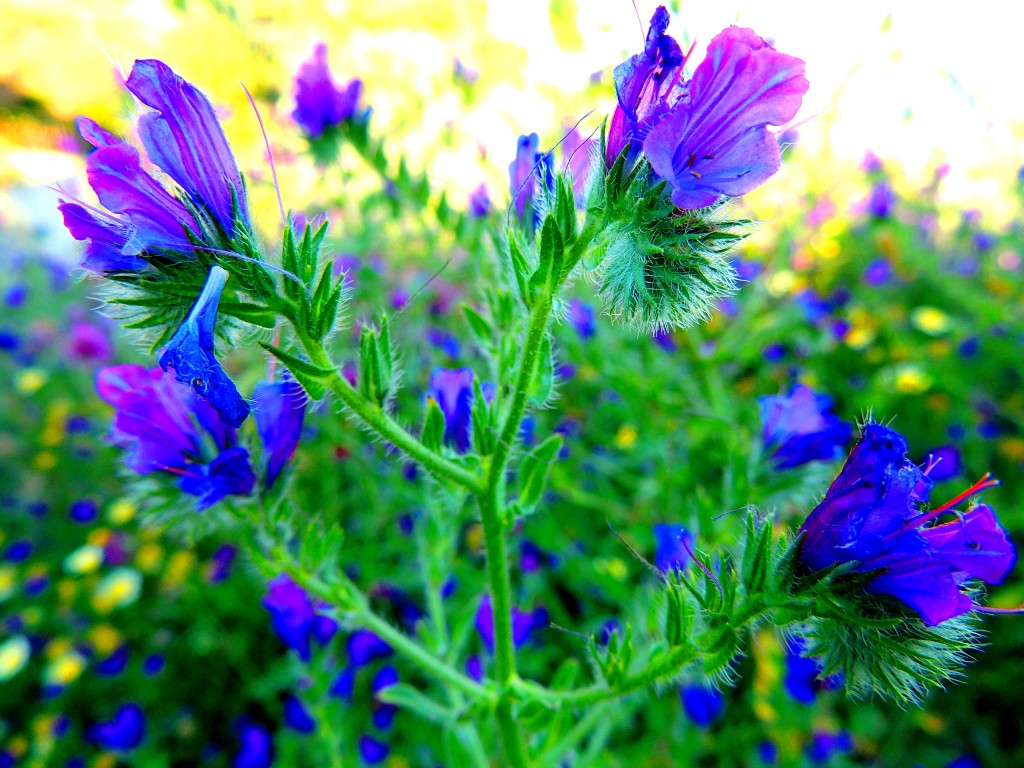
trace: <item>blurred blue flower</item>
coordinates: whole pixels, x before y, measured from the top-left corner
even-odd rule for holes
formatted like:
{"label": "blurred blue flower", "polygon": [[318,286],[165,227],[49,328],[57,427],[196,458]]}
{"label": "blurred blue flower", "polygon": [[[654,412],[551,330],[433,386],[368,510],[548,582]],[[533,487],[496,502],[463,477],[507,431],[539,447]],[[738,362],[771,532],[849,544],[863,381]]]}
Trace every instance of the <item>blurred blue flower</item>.
{"label": "blurred blue flower", "polygon": [[525,222],[528,209],[534,211],[528,222],[531,229],[540,222],[541,195],[546,196],[554,187],[554,161],[551,153],[538,152],[539,138],[535,132],[518,138],[515,160],[509,165],[510,187],[516,217]]}
{"label": "blurred blue flower", "polygon": [[814,461],[828,461],[840,457],[849,441],[852,430],[851,426],[832,413],[832,399],[826,395],[816,393],[810,388],[801,384],[795,384],[787,396],[763,396],[759,398],[763,428],[763,440],[776,469],[789,469]]}
{"label": "blurred blue flower", "polygon": [[676,524],[655,524],[652,529],[655,540],[655,552],[654,565],[662,572],[666,573],[672,570],[687,570],[692,557],[693,536],[684,526]]}
{"label": "blurred blue flower", "polygon": [[[397,711],[397,706],[375,700],[372,718],[375,727],[382,731],[390,729]],[[400,682],[398,671],[392,665],[385,665],[377,672],[371,683],[371,691],[375,696],[383,690]]]}
{"label": "blurred blue flower", "polygon": [[987,476],[947,503],[929,511],[919,512],[917,506],[927,500],[933,482],[906,457],[907,446],[903,436],[879,424],[866,424],[861,437],[822,500],[802,525],[801,561],[814,572],[839,563],[858,562],[856,571],[878,574],[866,586],[868,593],[890,595],[913,609],[929,627],[980,607],[960,589],[971,577],[996,585],[1006,577],[1015,563],[1015,549],[988,506],[980,504],[957,516],[955,521],[936,524],[938,518],[972,495],[996,483]]}
{"label": "blurred blue flower", "polygon": [[595,315],[594,308],[575,298],[568,303],[566,315],[570,323],[576,330],[580,338],[585,340],[593,337],[596,331]]}
{"label": "blurred blue flower", "polygon": [[369,629],[358,629],[351,634],[347,643],[347,647],[350,663],[353,667],[358,668],[365,666],[376,660],[386,658],[393,653],[392,647]]}
{"label": "blurred blue flower", "polygon": [[341,670],[335,678],[330,687],[328,693],[329,696],[333,696],[351,704],[353,699],[357,668],[353,665],[348,665]]}
{"label": "blurred blue flower", "polygon": [[849,733],[842,731],[836,734],[820,731],[815,731],[812,736],[812,741],[808,746],[806,752],[808,760],[814,765],[825,765],[836,755],[848,752],[853,749],[853,743]]}
{"label": "blurred blue flower", "polygon": [[467,453],[471,444],[471,424],[474,372],[469,368],[450,369],[444,368],[435,368],[432,374],[426,396],[438,403],[445,417],[444,441],[459,453]]}
{"label": "blurred blue flower", "polygon": [[111,720],[99,723],[88,730],[88,736],[90,740],[104,748],[117,751],[127,751],[138,747],[144,740],[146,736],[146,720],[145,715],[141,707],[134,703],[125,703],[120,706]]}
{"label": "blurred blue flower", "polygon": [[955,445],[948,444],[936,447],[927,452],[924,472],[933,483],[939,483],[944,482],[960,475],[962,471],[962,465],[960,451]]}
{"label": "blurred blue flower", "polygon": [[262,382],[255,387],[253,395],[255,420],[263,448],[264,486],[268,489],[272,488],[284,466],[291,460],[301,437],[307,399],[302,387],[291,378],[273,382]]}
{"label": "blurred blue flower", "polygon": [[370,765],[375,765],[384,761],[388,756],[390,752],[390,748],[386,743],[379,741],[368,735],[363,734],[358,741],[358,750],[364,762]]}
{"label": "blurred blue flower", "polygon": [[487,189],[485,184],[482,183],[474,189],[469,198],[469,214],[475,218],[482,218],[486,216],[490,213],[492,207],[492,203],[488,194]]}
{"label": "blurred blue flower", "polygon": [[177,380],[191,387],[196,394],[207,399],[225,423],[233,427],[239,427],[250,413],[250,406],[240,395],[234,383],[226,374],[215,356],[214,335],[218,306],[228,275],[224,268],[213,266],[210,271],[205,284],[189,314],[168,343],[159,361],[164,370],[173,369]]}
{"label": "blurred blue flower", "polygon": [[[535,633],[544,629],[548,626],[548,615],[546,609],[539,607],[530,612],[524,612],[512,605],[511,611],[512,631],[514,647],[519,648],[532,639]],[[487,650],[494,653],[494,617],[492,601],[490,595],[485,594],[481,599],[475,621],[475,626]]]}
{"label": "blurred blue flower", "polygon": [[232,764],[234,768],[270,768],[274,761],[273,737],[268,730],[252,722],[243,721],[238,724],[239,751],[235,756]]}
{"label": "blurred blue flower", "polygon": [[325,646],[337,630],[337,624],[332,618],[318,614],[318,609],[303,589],[286,574],[282,574],[270,582],[268,591],[263,600],[263,605],[271,613],[271,626],[283,643],[297,652],[301,660],[309,662],[313,641]]}
{"label": "blurred blue flower", "polygon": [[79,523],[89,523],[95,520],[99,513],[99,508],[97,503],[92,498],[83,498],[75,501],[70,504],[68,510],[68,517],[73,521]]}
{"label": "blurred blue flower", "polygon": [[283,708],[283,721],[286,727],[300,733],[312,733],[316,728],[316,722],[298,697],[290,694],[285,697]]}
{"label": "blurred blue flower", "polygon": [[679,694],[687,717],[698,727],[707,728],[723,715],[725,707],[725,697],[720,691],[708,688],[700,684],[691,684],[680,687]]}
{"label": "blurred blue flower", "polygon": [[130,656],[130,650],[127,644],[122,644],[109,655],[98,662],[94,670],[98,675],[103,676],[112,677],[120,674],[124,671],[128,664]]}

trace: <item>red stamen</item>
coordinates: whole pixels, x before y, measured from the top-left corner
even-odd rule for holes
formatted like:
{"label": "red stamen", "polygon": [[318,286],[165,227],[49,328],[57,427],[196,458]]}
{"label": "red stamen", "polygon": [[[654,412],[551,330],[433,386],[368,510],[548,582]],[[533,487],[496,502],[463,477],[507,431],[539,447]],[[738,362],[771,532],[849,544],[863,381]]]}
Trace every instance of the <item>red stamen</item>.
{"label": "red stamen", "polygon": [[990,472],[986,472],[981,478],[966,490],[951,499],[939,507],[911,520],[904,528],[916,528],[938,517],[956,506],[971,496],[993,486],[999,485],[1000,481],[992,476]]}

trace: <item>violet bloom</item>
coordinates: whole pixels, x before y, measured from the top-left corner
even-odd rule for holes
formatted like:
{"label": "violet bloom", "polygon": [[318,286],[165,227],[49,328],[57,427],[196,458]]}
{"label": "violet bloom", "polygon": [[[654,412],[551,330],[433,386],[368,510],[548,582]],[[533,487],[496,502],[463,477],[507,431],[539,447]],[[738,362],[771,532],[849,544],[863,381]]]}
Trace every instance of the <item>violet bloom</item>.
{"label": "violet bloom", "polygon": [[218,306],[228,275],[227,271],[215,265],[211,270],[202,290],[189,314],[168,343],[158,363],[165,371],[172,368],[178,381],[190,386],[197,395],[207,399],[226,425],[239,427],[249,414],[250,406],[241,396],[232,380],[226,374],[214,354],[214,332]]}
{"label": "violet bloom", "polygon": [[766,449],[771,450],[771,460],[775,469],[788,469],[815,461],[830,461],[841,456],[851,436],[851,426],[832,413],[832,401],[829,396],[816,393],[810,388],[801,384],[795,384],[788,396],[763,396],[759,399],[763,429],[763,438]]}
{"label": "violet bloom", "polygon": [[146,267],[145,256],[168,253],[178,258],[192,258],[191,237],[221,248],[242,230],[250,229],[244,184],[211,103],[204,95],[158,60],[136,60],[125,87],[152,110],[138,120],[138,133],[150,162],[164,172],[187,198],[187,205],[144,170],[140,151],[85,117],[76,122],[80,133],[95,149],[87,160],[88,181],[109,214],[76,201],[59,203],[65,225],[76,239],[89,240],[84,253],[83,267],[96,272],[138,271]]}
{"label": "violet bloom", "polygon": [[562,172],[571,175],[575,201],[577,206],[583,205],[585,193],[590,179],[594,171],[597,151],[597,143],[593,138],[585,137],[574,127],[567,132],[561,142],[562,160]]}
{"label": "violet bloom", "polygon": [[803,655],[806,644],[805,639],[798,637],[794,637],[784,642],[785,656],[785,676],[783,681],[787,693],[796,701],[803,704],[811,704],[816,698],[821,667],[817,660]]}
{"label": "violet bloom", "polygon": [[66,354],[72,360],[85,364],[104,364],[110,361],[114,355],[114,345],[106,330],[95,324],[81,321],[77,321],[71,324],[69,337],[66,348]]}
{"label": "violet bloom", "polygon": [[469,198],[469,211],[471,217],[478,218],[482,218],[487,216],[491,212],[492,204],[485,184],[481,183],[478,187],[474,189]]}
{"label": "violet bloom", "polygon": [[282,469],[293,457],[301,436],[307,399],[302,387],[291,378],[275,382],[262,382],[256,386],[253,396],[255,420],[263,448],[264,486],[268,489],[272,488]]}
{"label": "violet bloom", "polygon": [[[524,612],[513,605],[511,612],[513,643],[515,648],[520,648],[532,638],[535,631],[543,630],[548,624],[548,615],[546,609],[540,607],[530,612]],[[481,599],[475,621],[475,626],[487,650],[494,653],[494,615],[492,601],[490,595],[485,594]]]}
{"label": "violet bloom", "polygon": [[376,660],[386,658],[393,653],[391,646],[369,629],[358,629],[351,634],[348,640],[347,649],[351,665],[356,669],[366,666]]}
{"label": "violet bloom", "polygon": [[718,34],[709,44],[706,57],[685,86],[686,92],[650,130],[643,142],[643,150],[654,171],[670,183],[673,201],[681,210],[712,206],[723,195],[735,197],[751,191],[776,173],[782,164],[777,137],[766,127],[783,125],[796,115],[808,86],[801,60],[778,52],[752,31],[733,26]]}
{"label": "violet bloom", "polygon": [[363,87],[361,80],[353,78],[343,89],[337,87],[332,79],[327,60],[327,46],[322,43],[317,45],[311,58],[301,65],[295,80],[295,109],[291,115],[310,139],[319,138],[325,131],[348,121],[362,121],[366,113],[358,109]]}
{"label": "violet bloom", "polygon": [[[973,494],[996,483],[987,476],[966,491],[940,507],[921,513],[917,507],[928,498],[932,483],[921,469],[907,459],[907,446],[903,436],[879,424],[868,424],[821,503],[813,510],[802,526],[801,562],[814,572],[840,563],[857,562],[856,571],[876,574],[866,587],[866,592],[892,596],[914,610],[929,627],[973,610],[997,612],[1001,609],[979,607],[960,587],[974,577],[990,584],[1001,583],[1015,563],[1015,550],[990,507],[981,503],[965,513],[952,513],[953,508]],[[943,523],[934,522],[943,514],[957,514],[957,520]]]}
{"label": "violet bloom", "polygon": [[88,730],[88,736],[91,741],[106,749],[118,751],[128,751],[138,747],[146,738],[146,722],[145,715],[141,707],[134,703],[127,703],[120,706],[111,720],[97,724]]}
{"label": "violet bloom", "polygon": [[961,473],[962,467],[960,452],[955,445],[948,444],[934,448],[928,452],[924,472],[932,482],[937,483],[952,479]]}
{"label": "violet bloom", "polygon": [[[138,365],[121,365],[101,369],[97,376],[97,391],[101,399],[116,409],[110,435],[111,442],[129,451],[125,463],[130,470],[142,475],[160,471],[178,476],[180,490],[198,497],[197,510],[202,511],[228,495],[248,495],[256,484],[246,448],[238,446],[235,430],[224,424],[210,406],[190,393],[188,389],[157,368],[147,369]],[[211,459],[210,446],[217,452]]]}
{"label": "violet bloom", "polygon": [[686,570],[692,558],[693,535],[681,525],[663,524],[655,524],[652,529],[655,539],[655,565],[659,571],[666,573],[672,570]]}
{"label": "violet bloom", "polygon": [[[396,705],[379,701],[375,699],[372,717],[373,724],[378,730],[385,731],[390,729],[398,709]],[[382,691],[400,682],[399,672],[392,666],[386,664],[377,672],[371,683],[371,690],[375,697]]]}
{"label": "violet bloom", "polygon": [[271,615],[271,626],[283,643],[297,652],[301,660],[308,662],[311,657],[311,648],[314,641],[323,646],[327,644],[337,629],[337,624],[329,617],[318,614],[318,608],[303,589],[286,574],[282,574],[269,583],[269,589],[262,602]]}
{"label": "violet bloom", "polygon": [[471,443],[471,424],[474,372],[469,368],[452,369],[436,368],[432,373],[426,397],[437,402],[445,417],[444,441],[459,453],[465,453],[469,451]]}

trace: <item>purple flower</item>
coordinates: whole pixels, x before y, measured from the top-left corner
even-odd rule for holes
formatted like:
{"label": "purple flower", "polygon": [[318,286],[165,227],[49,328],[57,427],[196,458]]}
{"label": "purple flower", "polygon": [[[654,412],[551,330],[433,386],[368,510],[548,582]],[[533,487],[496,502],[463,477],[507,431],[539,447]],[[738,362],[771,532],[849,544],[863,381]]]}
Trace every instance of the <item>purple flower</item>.
{"label": "purple flower", "polygon": [[337,630],[337,624],[330,617],[318,615],[318,609],[303,589],[286,574],[282,574],[269,583],[269,589],[262,602],[271,615],[271,626],[283,643],[297,652],[301,660],[308,662],[311,657],[311,645],[314,640],[321,645],[326,645]]}
{"label": "purple flower", "polygon": [[17,540],[8,545],[4,553],[4,559],[9,562],[16,563],[23,562],[30,557],[34,549],[33,545],[29,540],[24,539]]}
{"label": "purple flower", "polygon": [[[228,495],[248,495],[256,483],[246,450],[237,445],[235,430],[224,424],[210,406],[190,393],[188,389],[156,368],[148,370],[139,365],[122,365],[100,369],[97,377],[97,391],[101,399],[116,408],[110,435],[111,442],[129,450],[125,465],[142,476],[161,470],[179,476],[179,487],[185,492],[198,497],[197,510],[202,511]],[[205,456],[204,447],[212,444],[218,453],[212,460]]]}
{"label": "purple flower", "polygon": [[144,675],[151,677],[158,675],[162,672],[165,666],[165,658],[162,654],[154,653],[146,657],[143,661],[142,670]]}
{"label": "purple flower", "polygon": [[311,733],[316,729],[316,722],[310,714],[300,699],[293,695],[289,694],[284,700],[283,711],[283,721],[285,726],[297,732],[306,734]]}
{"label": "purple flower", "polygon": [[306,396],[300,385],[291,378],[275,382],[262,382],[255,387],[253,395],[255,420],[263,447],[264,485],[268,489],[272,488],[283,467],[292,459],[301,436],[306,406]]}
{"label": "purple flower", "polygon": [[159,360],[161,366],[165,371],[172,368],[178,381],[190,386],[196,394],[207,399],[225,423],[233,427],[239,427],[249,414],[250,406],[242,397],[215,357],[214,348],[214,332],[218,306],[228,275],[221,267],[213,266],[205,284],[190,313],[171,339]]}
{"label": "purple flower", "polygon": [[363,734],[359,739],[358,744],[358,749],[363,761],[370,765],[375,765],[384,761],[390,753],[390,748],[386,743],[379,741],[368,735]]}
{"label": "purple flower", "polygon": [[[380,730],[389,730],[397,712],[397,706],[375,700],[372,718],[375,727]],[[387,688],[400,682],[399,674],[393,666],[385,665],[377,672],[371,683],[371,691],[376,695]]]}
{"label": "purple flower", "polygon": [[707,728],[723,715],[725,707],[725,699],[722,693],[699,684],[682,686],[679,690],[681,700],[687,717],[698,727]]}
{"label": "purple flower", "polygon": [[889,282],[892,276],[892,269],[888,259],[881,257],[870,262],[863,272],[863,281],[867,284],[873,286],[878,286]]}
{"label": "purple flower", "polygon": [[932,483],[921,469],[906,458],[907,446],[903,436],[879,424],[868,424],[821,503],[813,510],[799,530],[804,535],[800,558],[805,566],[815,571],[840,563],[857,562],[856,571],[878,574],[865,587],[869,593],[893,596],[915,611],[926,625],[933,626],[974,609],[997,611],[979,606],[959,589],[971,578],[998,585],[1013,568],[1015,549],[989,507],[981,503],[950,522],[934,522],[972,494],[996,483],[987,476],[963,493],[936,509],[919,513],[918,504],[927,500]]}
{"label": "purple flower", "polygon": [[541,189],[546,193],[554,188],[554,168],[553,159],[550,153],[538,152],[539,138],[536,133],[519,136],[515,160],[509,165],[510,188],[517,217],[521,220],[525,218],[528,206],[535,212],[531,220],[534,225],[540,221],[537,196]]}
{"label": "purple flower", "polygon": [[593,173],[597,153],[595,140],[584,136],[574,127],[567,132],[561,142],[562,156],[562,171],[571,175],[575,201],[578,207],[584,203],[584,195],[589,181]]}
{"label": "purple flower", "polygon": [[766,126],[784,124],[794,117],[808,87],[802,60],[779,53],[751,30],[732,26],[720,33],[709,44],[706,57],[698,66],[691,81],[684,86],[687,91],[650,130],[643,142],[643,150],[655,172],[670,183],[673,202],[681,209],[691,209],[713,205],[723,195],[735,197],[751,191],[772,176],[782,166],[778,141]]}
{"label": "purple flower", "polygon": [[488,215],[493,207],[485,184],[481,183],[478,187],[474,189],[469,198],[469,212],[472,217],[477,218],[482,218]]}
{"label": "purple flower", "polygon": [[[520,648],[533,637],[534,632],[545,629],[548,624],[548,615],[546,609],[540,607],[530,612],[524,612],[513,605],[511,612],[513,642],[515,648]],[[476,628],[487,650],[494,653],[494,617],[492,601],[490,595],[485,594],[481,599],[475,621]]]}
{"label": "purple flower", "polygon": [[827,765],[834,755],[851,751],[853,747],[853,743],[849,733],[842,731],[836,734],[820,731],[816,731],[812,736],[812,740],[806,751],[809,761],[814,765]]}
{"label": "purple flower", "polygon": [[238,549],[237,545],[225,543],[221,545],[212,555],[208,564],[206,572],[206,579],[211,584],[219,584],[226,580],[230,575],[233,563],[237,555]]}
{"label": "purple flower", "polygon": [[865,208],[870,215],[878,219],[883,219],[888,218],[896,201],[896,196],[890,184],[884,179],[873,184],[868,197],[865,203]]}
{"label": "purple flower", "polygon": [[138,123],[139,135],[152,161],[172,178],[191,198],[193,202],[207,208],[229,239],[236,235],[236,212],[244,223],[248,218],[244,184],[220,124],[209,100],[193,86],[174,73],[166,64],[156,60],[140,60],[135,63],[125,86],[144,104],[156,111],[143,114]]}
{"label": "purple flower", "polygon": [[427,397],[437,402],[445,417],[444,441],[459,453],[466,453],[471,447],[471,416],[474,374],[471,368],[450,369],[437,367],[432,373],[427,393]]}
{"label": "purple flower", "polygon": [[118,751],[127,751],[138,747],[144,740],[146,736],[146,722],[145,715],[140,706],[134,703],[127,703],[120,706],[111,720],[99,723],[88,730],[89,739],[103,748]]}
{"label": "purple flower", "polygon": [[788,469],[815,461],[829,461],[841,456],[850,438],[852,427],[832,413],[832,401],[829,396],[816,393],[810,388],[801,384],[795,384],[787,396],[763,396],[759,398],[763,428],[763,440],[766,448],[771,450],[771,459],[776,469]]}
{"label": "purple flower", "polygon": [[467,660],[465,666],[466,673],[470,678],[479,683],[484,679],[484,671],[481,656],[473,654]]}
{"label": "purple flower", "polygon": [[692,558],[693,535],[681,525],[663,524],[655,524],[652,529],[655,539],[655,566],[661,571],[666,573],[672,570],[686,570]]}
{"label": "purple flower", "polygon": [[292,116],[309,138],[314,139],[321,136],[327,129],[338,126],[347,121],[360,121],[365,118],[366,112],[359,112],[359,101],[364,87],[360,79],[352,79],[342,90],[333,83],[327,60],[327,46],[322,43],[317,45],[311,59],[301,65],[295,80],[295,109]]}
{"label": "purple flower", "polygon": [[209,99],[158,60],[140,60],[135,63],[126,84],[127,89],[151,110],[138,119],[138,134],[151,162],[165,172],[188,197],[188,207],[144,170],[139,151],[85,117],[78,120],[79,133],[96,148],[87,161],[88,179],[102,204],[112,215],[77,202],[59,202],[66,226],[76,239],[90,241],[85,250],[83,267],[97,272],[141,270],[147,263],[138,256],[151,252],[169,251],[191,258],[190,235],[221,245],[249,226],[244,183]]}
{"label": "purple flower", "polygon": [[241,722],[238,727],[240,747],[232,764],[234,768],[270,768],[274,759],[273,738],[269,731],[255,723],[247,722]]}
{"label": "purple flower", "polygon": [[66,353],[71,360],[86,364],[102,364],[110,361],[114,355],[114,346],[106,330],[92,323],[78,321],[72,324],[66,348]]}
{"label": "purple flower", "polygon": [[785,670],[784,685],[787,693],[796,701],[803,704],[813,703],[819,687],[819,675],[821,671],[821,665],[814,659],[803,656],[806,644],[803,638],[795,637],[785,641]]}

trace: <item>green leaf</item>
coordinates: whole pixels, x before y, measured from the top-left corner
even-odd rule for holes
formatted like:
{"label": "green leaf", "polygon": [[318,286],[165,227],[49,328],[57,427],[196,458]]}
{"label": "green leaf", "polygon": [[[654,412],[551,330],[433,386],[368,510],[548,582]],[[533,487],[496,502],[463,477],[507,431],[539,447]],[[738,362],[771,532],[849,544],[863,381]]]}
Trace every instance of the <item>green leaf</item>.
{"label": "green leaf", "polygon": [[550,468],[552,463],[557,456],[564,442],[564,436],[560,434],[554,434],[539,445],[524,458],[519,469],[519,494],[518,501],[522,506],[531,507],[539,501],[543,493]]}
{"label": "green leaf", "polygon": [[490,343],[492,338],[493,330],[491,323],[468,304],[463,304],[462,309],[472,332],[477,339],[486,344]]}
{"label": "green leaf", "polygon": [[315,400],[320,399],[326,392],[325,380],[336,374],[336,368],[323,368],[272,345],[261,341],[260,346],[283,363],[295,379],[305,390],[309,397]]}
{"label": "green leaf", "polygon": [[548,402],[554,391],[554,362],[550,337],[546,335],[538,351],[538,360],[537,367],[528,392],[529,397],[535,404],[542,405]]}
{"label": "green leaf", "polygon": [[429,449],[435,452],[441,452],[446,423],[444,414],[436,400],[428,396],[421,442]]}
{"label": "green leaf", "polygon": [[397,706],[429,721],[441,725],[448,725],[456,719],[456,713],[451,709],[426,696],[413,686],[403,683],[399,683],[386,687],[377,693],[377,698],[384,702]]}

